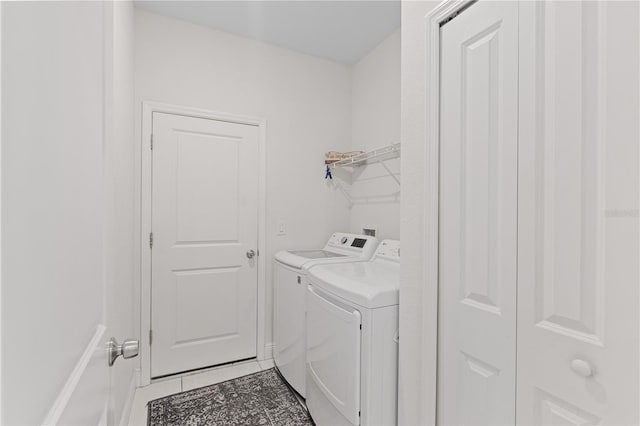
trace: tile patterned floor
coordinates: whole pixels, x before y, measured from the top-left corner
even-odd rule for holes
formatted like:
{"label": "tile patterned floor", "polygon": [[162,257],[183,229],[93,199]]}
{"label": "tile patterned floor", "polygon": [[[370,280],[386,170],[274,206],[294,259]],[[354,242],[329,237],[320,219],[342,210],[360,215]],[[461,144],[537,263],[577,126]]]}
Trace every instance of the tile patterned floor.
{"label": "tile patterned floor", "polygon": [[202,372],[187,374],[178,377],[152,383],[151,385],[144,387],[138,388],[135,393],[129,420],[129,426],[146,426],[147,422],[147,411],[146,404],[150,401],[162,397],[192,389],[217,383],[268,369],[274,367],[273,360],[269,360],[257,361],[256,360],[244,361],[210,369]]}

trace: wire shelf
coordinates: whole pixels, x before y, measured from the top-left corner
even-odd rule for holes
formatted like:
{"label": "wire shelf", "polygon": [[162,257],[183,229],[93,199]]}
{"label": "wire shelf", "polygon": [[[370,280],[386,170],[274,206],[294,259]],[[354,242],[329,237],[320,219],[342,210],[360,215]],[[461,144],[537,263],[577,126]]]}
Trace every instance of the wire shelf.
{"label": "wire shelf", "polygon": [[370,151],[359,155],[334,162],[329,165],[331,169],[343,167],[356,167],[368,164],[389,160],[400,156],[400,143],[396,143]]}

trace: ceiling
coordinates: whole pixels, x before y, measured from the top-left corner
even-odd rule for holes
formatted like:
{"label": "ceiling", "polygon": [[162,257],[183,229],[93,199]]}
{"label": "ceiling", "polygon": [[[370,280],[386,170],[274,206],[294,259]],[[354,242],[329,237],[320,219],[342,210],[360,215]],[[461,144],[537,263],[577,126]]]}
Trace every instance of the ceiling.
{"label": "ceiling", "polygon": [[363,0],[324,1],[314,0],[282,1],[199,1],[135,0],[136,7],[159,14],[270,43],[299,52],[347,64],[354,64],[394,31],[400,27],[400,0],[367,1]]}

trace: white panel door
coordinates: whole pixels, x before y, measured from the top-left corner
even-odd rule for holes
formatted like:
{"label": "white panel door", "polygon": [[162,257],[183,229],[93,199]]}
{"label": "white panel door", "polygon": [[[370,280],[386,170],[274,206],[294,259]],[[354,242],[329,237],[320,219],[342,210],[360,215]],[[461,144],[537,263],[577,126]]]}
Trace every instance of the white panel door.
{"label": "white panel door", "polygon": [[518,61],[518,2],[479,2],[442,27],[440,181],[438,372],[438,424],[510,425],[515,422],[516,336],[517,155]]}
{"label": "white panel door", "polygon": [[520,130],[518,342],[518,423],[545,425],[639,424],[639,274],[639,128],[640,104],[639,31],[640,5],[636,2],[526,2],[521,5],[520,72]]}
{"label": "white panel door", "polygon": [[248,258],[247,251],[257,249],[258,187],[258,130],[256,126],[153,112],[152,228],[153,234],[152,263],[152,315],[151,377],[157,377],[256,356],[257,257]]}

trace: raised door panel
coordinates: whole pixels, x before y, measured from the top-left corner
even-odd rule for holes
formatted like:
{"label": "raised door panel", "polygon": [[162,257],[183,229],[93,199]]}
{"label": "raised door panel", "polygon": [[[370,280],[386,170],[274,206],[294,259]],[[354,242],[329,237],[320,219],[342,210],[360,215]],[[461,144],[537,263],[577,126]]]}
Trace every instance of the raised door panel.
{"label": "raised door panel", "polygon": [[175,244],[201,244],[225,242],[234,242],[238,240],[239,216],[239,172],[241,171],[238,138],[231,135],[208,135],[179,130],[175,132],[177,139],[175,156],[176,160],[176,240]]}
{"label": "raised door panel", "polygon": [[[520,111],[518,277],[518,422],[524,424],[638,424],[638,332],[638,177],[639,53],[638,49],[640,8],[636,2],[526,2],[521,5],[520,26]],[[571,360],[586,360],[595,372],[587,378],[571,368]]]}
{"label": "raised door panel", "polygon": [[501,302],[501,287],[498,275],[501,243],[499,236],[500,200],[502,170],[499,166],[501,160],[502,142],[499,137],[500,115],[500,94],[499,73],[501,40],[504,35],[499,21],[462,43],[461,86],[461,106],[460,129],[461,133],[460,160],[460,221],[458,225],[461,238],[460,252],[461,274],[461,301],[471,307],[499,314]]}
{"label": "raised door panel", "polygon": [[536,319],[538,327],[597,344],[602,344],[602,308],[598,302],[604,295],[602,268],[602,241],[603,237],[602,216],[597,213],[602,210],[604,198],[602,179],[604,165],[602,101],[603,87],[599,85],[600,63],[606,60],[602,45],[598,43],[598,36],[603,30],[597,3],[567,2],[550,2],[542,7],[541,18],[545,23],[539,39],[542,59],[538,64],[540,75],[544,76],[539,88],[544,95],[538,98],[543,136],[537,155],[537,167],[539,199],[535,208],[538,221],[536,228],[536,255],[539,259],[536,272]]}
{"label": "raised door panel", "polygon": [[239,288],[239,280],[238,267],[196,270],[174,271],[175,277],[174,299],[175,307],[175,338],[173,347],[211,340],[237,337],[239,330],[238,292]]}
{"label": "raised door panel", "polygon": [[588,426],[600,424],[599,418],[581,409],[538,389],[535,393],[534,402],[535,409],[534,413],[534,423],[538,425],[579,426]]}
{"label": "raised door panel", "polygon": [[515,421],[515,366],[517,179],[517,3],[479,2],[441,28],[442,57],[441,106],[439,310],[438,420],[439,424],[509,424]]}

